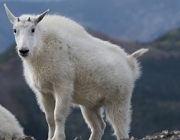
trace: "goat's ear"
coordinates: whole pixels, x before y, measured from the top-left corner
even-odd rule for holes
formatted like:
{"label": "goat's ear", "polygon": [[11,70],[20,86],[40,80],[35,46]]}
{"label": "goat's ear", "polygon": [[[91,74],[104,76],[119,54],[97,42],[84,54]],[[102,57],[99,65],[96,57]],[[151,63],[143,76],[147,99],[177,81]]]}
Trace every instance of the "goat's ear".
{"label": "goat's ear", "polygon": [[6,5],[5,3],[4,6],[4,7],[8,17],[11,23],[14,24],[14,23],[17,18],[17,17],[14,16],[10,11]]}
{"label": "goat's ear", "polygon": [[40,15],[35,19],[35,23],[37,24],[42,20],[49,10],[50,9],[47,10]]}

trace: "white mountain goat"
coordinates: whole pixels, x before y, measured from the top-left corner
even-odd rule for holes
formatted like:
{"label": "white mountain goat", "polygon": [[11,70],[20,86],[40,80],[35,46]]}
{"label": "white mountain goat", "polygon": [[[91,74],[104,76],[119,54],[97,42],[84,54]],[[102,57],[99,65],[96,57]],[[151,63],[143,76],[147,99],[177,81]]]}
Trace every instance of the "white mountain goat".
{"label": "white mountain goat", "polygon": [[0,105],[0,138],[7,140],[14,140],[19,138],[23,136],[24,136],[23,129],[20,125],[19,123],[13,114],[6,109]]}
{"label": "white mountain goat", "polygon": [[145,53],[149,49],[141,49],[130,55],[126,53],[118,46],[91,36],[84,29],[84,28],[75,22],[67,18],[56,15],[49,15],[45,16],[48,10],[40,15],[23,15],[19,17],[14,16],[4,4],[8,18],[13,25],[15,38],[17,46],[17,51],[23,62],[24,72],[26,81],[36,94],[37,100],[42,110],[45,114],[49,129],[48,140],[65,140],[64,126],[66,118],[72,105],[75,104],[79,105],[85,120],[91,130],[91,135],[89,140],[100,140],[104,132],[105,126],[102,114],[103,108],[105,111],[107,120],[109,121],[114,129],[114,133],[117,137],[118,140],[121,138],[128,138],[129,127],[131,119],[131,112],[130,101],[135,81],[140,75],[139,65],[136,58]]}

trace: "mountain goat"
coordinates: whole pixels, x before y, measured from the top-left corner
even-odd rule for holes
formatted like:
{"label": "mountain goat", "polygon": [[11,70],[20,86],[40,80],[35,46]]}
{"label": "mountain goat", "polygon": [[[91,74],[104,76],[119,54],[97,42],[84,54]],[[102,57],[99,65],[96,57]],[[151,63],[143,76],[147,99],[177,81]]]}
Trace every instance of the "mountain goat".
{"label": "mountain goat", "polygon": [[20,125],[18,121],[16,119],[14,115],[6,109],[0,105],[0,138],[7,140],[14,140],[19,138],[23,136],[24,136],[23,129]]}
{"label": "mountain goat", "polygon": [[24,75],[28,84],[35,93],[39,104],[45,115],[49,127],[48,140],[65,140],[66,138],[64,131],[65,120],[69,112],[72,105],[79,105],[81,109],[84,118],[91,130],[91,135],[89,140],[100,140],[104,132],[105,126],[102,114],[103,110],[105,111],[107,120],[111,123],[115,134],[118,140],[121,138],[128,138],[129,127],[131,119],[131,111],[130,102],[135,80],[140,76],[140,69],[136,58],[145,53],[149,49],[141,49],[129,55],[122,49],[118,46],[91,36],[84,29],[84,28],[75,22],[67,18],[56,15],[49,15],[45,16],[48,10],[39,15],[23,15],[16,18],[4,4],[8,18],[13,25],[15,38],[17,46],[17,51],[22,60],[24,69]]}

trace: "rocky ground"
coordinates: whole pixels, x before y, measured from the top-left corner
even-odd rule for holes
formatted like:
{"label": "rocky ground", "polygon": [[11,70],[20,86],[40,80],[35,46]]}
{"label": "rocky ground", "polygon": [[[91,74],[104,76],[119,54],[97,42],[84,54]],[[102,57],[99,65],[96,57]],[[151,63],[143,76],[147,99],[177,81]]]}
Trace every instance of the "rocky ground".
{"label": "rocky ground", "polygon": [[[12,139],[15,140],[35,140],[34,137],[30,136],[25,136],[19,139]],[[1,139],[0,137],[0,140],[4,140],[6,139]]]}
{"label": "rocky ground", "polygon": [[[168,130],[164,130],[164,131],[158,133],[152,134],[154,135],[149,135],[139,140],[180,140],[180,131],[176,130],[171,131],[169,132]],[[25,136],[19,139],[14,139],[17,140],[35,140],[34,137],[30,136]],[[132,138],[124,139],[120,139],[123,140],[138,140],[137,138],[131,137]],[[83,139],[76,137],[78,138],[73,139],[76,140],[81,140]],[[0,137],[0,140],[4,140],[6,139],[1,139]]]}
{"label": "rocky ground", "polygon": [[[152,134],[154,135],[149,135],[139,140],[141,140],[180,140],[180,131],[176,130],[171,131],[169,132],[168,130],[164,130],[164,131],[158,133]],[[128,139],[121,139],[124,140],[138,140],[137,138],[132,137]]]}

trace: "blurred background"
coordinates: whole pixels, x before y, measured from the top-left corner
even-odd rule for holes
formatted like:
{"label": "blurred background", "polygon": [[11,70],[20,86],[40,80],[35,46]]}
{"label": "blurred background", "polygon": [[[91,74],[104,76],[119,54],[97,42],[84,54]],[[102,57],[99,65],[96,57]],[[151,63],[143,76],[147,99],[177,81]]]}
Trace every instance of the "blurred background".
{"label": "blurred background", "polygon": [[[23,76],[22,63],[15,50],[15,44],[12,26],[7,17],[3,5],[5,2],[13,14],[17,17],[25,13],[39,14],[50,8],[49,14],[59,14],[72,19],[84,26],[88,32],[94,36],[118,45],[125,49],[129,54],[143,47],[147,47],[151,50],[140,58],[143,73],[141,77],[136,83],[132,98],[132,109],[133,111],[130,136],[140,138],[164,130],[180,130],[180,74],[180,1],[178,0],[151,0],[147,1],[143,0],[55,0],[0,0],[0,86],[0,103],[14,114],[23,126],[27,135],[32,135],[38,140],[43,140],[47,139],[47,124],[44,115],[40,110],[37,104],[35,95],[26,84]],[[72,112],[67,119],[66,126],[66,130],[67,140],[73,140],[76,136],[81,136],[83,140],[87,140],[91,132],[87,127],[82,117],[80,110],[76,108]],[[102,140],[116,140],[112,135],[112,128],[108,125]]]}

